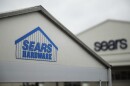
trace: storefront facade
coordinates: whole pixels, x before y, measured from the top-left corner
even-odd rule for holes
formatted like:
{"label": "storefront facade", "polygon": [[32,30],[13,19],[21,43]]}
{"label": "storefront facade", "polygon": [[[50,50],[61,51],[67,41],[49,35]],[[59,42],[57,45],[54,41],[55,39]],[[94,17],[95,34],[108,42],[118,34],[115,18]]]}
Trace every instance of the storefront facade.
{"label": "storefront facade", "polygon": [[112,75],[113,79],[113,86],[126,86],[130,85],[129,81],[130,79],[130,47],[129,48],[130,42],[130,34],[129,36],[130,30],[130,22],[124,21],[112,20],[108,20],[93,27],[88,30],[82,32],[77,35],[78,38],[80,39],[87,45],[96,53],[99,55],[110,64],[112,65],[112,69],[113,73]]}
{"label": "storefront facade", "polygon": [[[35,6],[37,7],[33,7],[16,11],[11,12],[2,14],[0,14],[0,42],[1,40],[0,47],[1,47],[0,52],[1,57],[0,58],[0,81],[1,83],[10,82],[38,82],[36,83],[43,82],[53,82],[53,84],[49,84],[49,86],[54,85],[65,85],[61,83],[54,83],[57,82],[98,82],[98,84],[106,83],[106,85],[111,86],[111,66],[105,61],[101,58],[85,45],[74,35],[69,31],[59,22],[52,16],[41,6]],[[48,83],[44,83],[44,85],[48,86]]]}

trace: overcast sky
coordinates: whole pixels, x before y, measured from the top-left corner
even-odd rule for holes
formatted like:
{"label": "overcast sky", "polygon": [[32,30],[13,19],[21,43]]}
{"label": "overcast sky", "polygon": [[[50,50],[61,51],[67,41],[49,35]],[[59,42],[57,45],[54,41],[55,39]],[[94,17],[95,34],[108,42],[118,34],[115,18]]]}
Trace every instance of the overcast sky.
{"label": "overcast sky", "polygon": [[73,33],[76,34],[86,29],[88,29],[93,26],[100,23],[105,20],[110,19],[122,20],[126,21],[130,21],[130,0],[0,0],[0,13],[6,12],[8,11],[15,10],[23,8],[31,7],[32,6],[41,5],[47,10],[59,21]]}

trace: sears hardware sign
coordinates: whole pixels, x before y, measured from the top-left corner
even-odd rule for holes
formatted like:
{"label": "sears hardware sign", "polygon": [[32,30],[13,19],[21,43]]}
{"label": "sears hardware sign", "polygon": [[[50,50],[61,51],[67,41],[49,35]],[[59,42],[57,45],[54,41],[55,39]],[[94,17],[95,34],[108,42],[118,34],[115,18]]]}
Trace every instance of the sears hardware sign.
{"label": "sears hardware sign", "polygon": [[29,32],[15,41],[16,49],[16,53],[15,51],[16,57],[16,59],[33,60],[38,60],[45,61],[56,62],[57,60],[57,54],[58,48],[45,33],[40,27],[37,27],[37,28]]}

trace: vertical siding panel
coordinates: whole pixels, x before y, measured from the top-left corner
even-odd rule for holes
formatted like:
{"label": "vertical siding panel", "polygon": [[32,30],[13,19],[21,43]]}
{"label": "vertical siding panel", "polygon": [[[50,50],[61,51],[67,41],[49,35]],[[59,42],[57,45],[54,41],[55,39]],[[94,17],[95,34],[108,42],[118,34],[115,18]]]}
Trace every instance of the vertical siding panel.
{"label": "vertical siding panel", "polygon": [[18,46],[17,53],[17,58],[19,58],[19,43],[16,45]]}
{"label": "vertical siding panel", "polygon": [[[29,41],[33,41],[31,35],[29,37]],[[30,57],[29,59],[31,59]],[[31,52],[32,52],[32,51],[31,50]]]}
{"label": "vertical siding panel", "polygon": [[18,43],[18,58],[20,58],[20,43]]}
{"label": "vertical siding panel", "polygon": [[40,34],[38,30],[38,42],[40,42]]}
{"label": "vertical siding panel", "polygon": [[44,35],[44,43],[46,43],[46,39]]}
{"label": "vertical siding panel", "polygon": [[[43,36],[41,32],[40,35],[40,43],[43,43]],[[40,59],[43,60],[43,59],[44,58]]]}
{"label": "vertical siding panel", "polygon": [[54,55],[54,47],[52,45],[52,59],[53,57],[52,61],[54,61],[55,60]]}
{"label": "vertical siding panel", "polygon": [[43,43],[41,41],[42,39],[41,34],[40,32],[39,38],[40,36],[40,41],[38,42]]}
{"label": "vertical siding panel", "polygon": [[[34,41],[33,38],[33,34],[31,34],[30,39],[31,37],[30,41]],[[33,50],[32,52],[34,52]],[[35,47],[35,44],[34,45]]]}
{"label": "vertical siding panel", "polygon": [[[29,37],[27,37],[26,40],[29,40]],[[25,57],[25,59],[28,59],[28,57]],[[26,53],[28,51],[27,49]]]}
{"label": "vertical siding panel", "polygon": [[53,62],[55,60],[54,55],[54,47],[52,45],[52,56],[53,60],[52,58]]}
{"label": "vertical siding panel", "polygon": [[16,58],[18,58],[18,52],[19,54],[18,49],[18,44],[16,44],[16,51],[15,49],[16,54]]}
{"label": "vertical siding panel", "polygon": [[56,60],[57,62],[57,49],[54,50],[56,50],[55,54]]}
{"label": "vertical siding panel", "polygon": [[54,61],[56,61],[56,56],[55,51],[56,53],[56,49],[54,47],[54,56],[53,56],[55,59]]}
{"label": "vertical siding panel", "polygon": [[[38,33],[38,42],[40,42],[40,35],[39,31],[37,31]],[[40,58],[37,59],[40,60]]]}
{"label": "vertical siding panel", "polygon": [[55,55],[54,53],[55,62],[57,58],[56,55],[56,48],[55,50]]}
{"label": "vertical siding panel", "polygon": [[[33,41],[34,40],[36,44],[37,41],[36,40],[37,36],[36,38],[36,32],[32,35],[34,35]],[[36,60],[36,59],[35,58],[35,60]]]}
{"label": "vertical siding panel", "polygon": [[22,58],[22,55],[21,57],[22,53],[22,40],[20,43],[20,58]]}
{"label": "vertical siding panel", "polygon": [[16,51],[15,49],[16,54],[16,58],[18,58],[18,44],[16,44]]}
{"label": "vertical siding panel", "polygon": [[[23,40],[22,40],[18,43],[16,44],[16,48],[15,55],[16,53],[16,58],[21,59],[29,59],[40,60],[53,61],[57,61],[57,50],[46,37],[38,30],[39,31],[37,31],[32,34],[31,34]],[[36,58],[37,59],[33,58],[22,57],[23,55],[22,56],[23,52],[23,48],[22,50],[23,42],[24,40],[33,41],[35,41],[35,45],[36,47],[36,43],[39,42],[40,44],[40,48],[41,46],[41,44],[44,43],[48,45],[49,44],[51,44],[52,46],[52,50],[51,55],[52,53],[52,59],[50,60],[48,59]],[[42,53],[40,52],[37,51],[35,52]],[[31,51],[29,52],[33,52],[35,51]],[[42,52],[43,54],[44,52],[45,51]]]}
{"label": "vertical siding panel", "polygon": [[45,36],[44,40],[45,38],[45,42],[47,45],[47,40]]}
{"label": "vertical siding panel", "polygon": [[20,58],[22,58],[22,47],[23,39],[20,43]]}
{"label": "vertical siding panel", "polygon": [[[41,40],[41,41],[39,42],[44,43],[44,38],[42,33],[40,34]],[[42,58],[42,60],[43,60],[43,59]]]}
{"label": "vertical siding panel", "polygon": [[34,40],[36,44],[36,31],[33,35],[33,42]]}
{"label": "vertical siding panel", "polygon": [[32,40],[35,41],[34,38],[34,34],[32,34]]}
{"label": "vertical siding panel", "polygon": [[[28,40],[31,41],[33,40],[31,40],[31,36],[32,35],[28,36]],[[30,57],[26,58],[30,60],[31,58]]]}
{"label": "vertical siding panel", "polygon": [[17,59],[17,45],[16,43],[15,52],[15,56]]}
{"label": "vertical siding panel", "polygon": [[55,56],[57,62],[57,49],[55,49]]}
{"label": "vertical siding panel", "polygon": [[17,58],[19,58],[19,43],[17,43]]}
{"label": "vertical siding panel", "polygon": [[[36,33],[36,44],[38,41],[38,30]],[[38,58],[34,59],[37,60],[38,60]],[[37,52],[37,51],[36,50],[36,52]]]}
{"label": "vertical siding panel", "polygon": [[[41,45],[40,38],[40,32],[38,30],[38,41]],[[38,59],[41,60],[41,58]],[[40,53],[41,53],[41,52],[40,51]]]}
{"label": "vertical siding panel", "polygon": [[45,36],[43,34],[43,43],[45,43]]}
{"label": "vertical siding panel", "polygon": [[[39,42],[39,31],[37,31],[37,42],[35,43]],[[39,60],[39,58],[36,59]],[[38,52],[38,51],[37,50],[37,52]]]}
{"label": "vertical siding panel", "polygon": [[[47,45],[47,38],[45,36],[45,42]],[[48,60],[44,59],[47,61],[50,61]],[[47,53],[47,52],[46,51],[46,53]]]}
{"label": "vertical siding panel", "polygon": [[52,61],[55,61],[55,47],[54,49],[53,53],[54,51],[53,56],[54,60]]}
{"label": "vertical siding panel", "polygon": [[32,35],[29,36],[30,40],[30,41],[34,41],[32,39]]}
{"label": "vertical siding panel", "polygon": [[40,43],[44,43],[41,41],[43,40],[42,35],[40,32]]}
{"label": "vertical siding panel", "polygon": [[[30,40],[29,36],[28,38],[27,36],[26,40]],[[27,57],[25,57],[25,59],[30,59]]]}
{"label": "vertical siding panel", "polygon": [[21,58],[21,42],[19,42],[19,58]]}
{"label": "vertical siding panel", "polygon": [[35,32],[35,40],[37,43],[37,32]]}
{"label": "vertical siding panel", "polygon": [[56,61],[56,56],[55,52],[56,52],[55,46],[54,48],[54,56],[53,57],[55,58],[54,61]]}

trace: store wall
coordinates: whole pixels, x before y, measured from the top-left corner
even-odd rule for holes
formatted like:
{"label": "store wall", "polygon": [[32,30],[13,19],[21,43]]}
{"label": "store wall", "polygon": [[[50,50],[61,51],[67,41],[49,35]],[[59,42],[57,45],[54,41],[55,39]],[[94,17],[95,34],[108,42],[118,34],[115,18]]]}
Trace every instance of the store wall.
{"label": "store wall", "polygon": [[[1,47],[0,52],[1,57],[0,58],[0,67],[2,71],[0,71],[0,82],[40,82],[44,81],[43,78],[46,79],[43,76],[49,77],[43,72],[47,71],[46,73],[48,73],[48,71],[44,69],[48,69],[50,73],[53,69],[49,70],[50,65],[57,66],[59,65],[64,67],[77,67],[81,68],[81,67],[85,69],[88,68],[89,71],[87,72],[91,73],[90,71],[94,69],[97,71],[91,72],[97,74],[95,75],[92,74],[92,75],[95,81],[98,77],[98,79],[106,79],[103,81],[107,81],[107,68],[94,58],[88,53],[79,45],[72,39],[60,29],[39,12],[34,12],[32,13],[24,14],[22,15],[14,16],[7,18],[0,19],[0,42],[1,40],[0,47]],[[31,60],[20,59],[16,59],[16,50],[15,41],[21,37],[23,37],[23,36],[37,27],[40,27],[49,37],[58,47],[57,59],[56,62],[42,61],[35,60],[29,59]],[[18,85],[18,84],[21,85],[21,83],[2,83],[1,85],[9,85],[9,84],[13,86]],[[55,83],[46,83],[46,85],[53,85],[55,86]],[[72,77],[68,76],[69,77],[68,80]],[[99,72],[103,70],[103,74],[102,72]],[[102,73],[102,76],[99,75]],[[63,85],[61,82],[60,85]],[[53,81],[55,80],[54,78]]]}
{"label": "store wall", "polygon": [[112,65],[115,66],[126,65],[130,65],[130,46],[129,48],[130,44],[130,22],[119,21],[113,20],[110,20],[106,21],[98,25],[78,34],[77,37],[80,39],[88,46],[94,51],[98,54],[104,59]]}
{"label": "store wall", "polygon": [[[90,55],[76,43],[62,31],[52,23],[45,17],[40,13],[38,12],[33,12],[35,13],[31,13],[17,16],[6,18],[0,20],[0,39],[1,43],[0,48],[1,46],[0,52],[1,56],[0,61],[5,62],[15,62],[20,64],[21,63],[27,63],[34,65],[34,61],[36,65],[37,64],[48,64],[65,65],[72,66],[89,67],[94,67],[105,68],[99,62]],[[55,44],[56,45],[58,46],[57,58],[57,62],[38,61],[28,60],[20,60],[16,59],[15,54],[15,40],[16,40],[34,29],[39,26],[43,31],[44,31]],[[8,54],[5,53],[9,52],[8,53]]]}
{"label": "store wall", "polygon": [[0,86],[23,86],[23,83],[0,83]]}

